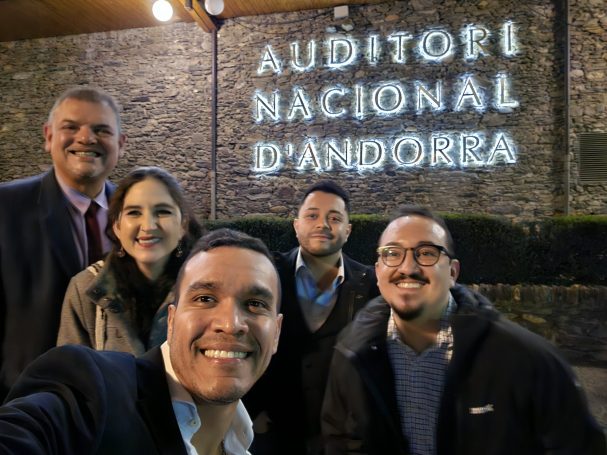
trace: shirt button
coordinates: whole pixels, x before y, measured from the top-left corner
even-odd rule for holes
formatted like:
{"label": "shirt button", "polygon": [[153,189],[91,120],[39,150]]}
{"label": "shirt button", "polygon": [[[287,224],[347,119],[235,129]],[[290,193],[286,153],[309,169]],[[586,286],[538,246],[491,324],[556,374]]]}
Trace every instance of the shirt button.
{"label": "shirt button", "polygon": [[188,425],[192,427],[195,427],[197,424],[197,420],[195,419],[193,419],[189,421]]}

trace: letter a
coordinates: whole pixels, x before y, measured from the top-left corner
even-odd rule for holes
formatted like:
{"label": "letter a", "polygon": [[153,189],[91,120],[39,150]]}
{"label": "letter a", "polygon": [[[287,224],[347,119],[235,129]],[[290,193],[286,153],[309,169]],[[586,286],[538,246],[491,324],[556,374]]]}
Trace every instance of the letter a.
{"label": "letter a", "polygon": [[504,134],[500,134],[496,141],[493,149],[490,156],[487,161],[488,164],[493,164],[496,160],[496,155],[499,153],[506,155],[505,162],[510,164],[516,162],[516,158],[514,156],[510,146],[505,138]]}
{"label": "letter a", "polygon": [[273,54],[271,46],[267,45],[261,59],[257,72],[259,74],[263,74],[268,66],[274,73],[280,73],[280,62]]}

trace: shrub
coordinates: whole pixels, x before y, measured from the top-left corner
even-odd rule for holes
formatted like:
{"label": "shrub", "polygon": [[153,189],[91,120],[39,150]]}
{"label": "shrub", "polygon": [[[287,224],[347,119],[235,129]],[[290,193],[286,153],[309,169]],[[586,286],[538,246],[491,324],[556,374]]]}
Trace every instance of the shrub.
{"label": "shrub", "polygon": [[525,280],[528,273],[528,265],[526,255],[526,236],[523,228],[504,219],[482,215],[444,215],[445,220],[454,239],[456,254],[461,263],[461,269],[459,281],[465,283],[517,283]]}
{"label": "shrub", "polygon": [[530,262],[533,266],[533,273],[534,281],[549,284],[607,284],[607,216],[568,216],[554,218],[531,224],[529,240],[529,250]]}
{"label": "shrub", "polygon": [[[462,263],[459,281],[463,283],[548,284],[570,285],[575,284],[589,284],[605,285],[607,281],[607,216],[577,216],[553,218],[530,223],[516,224],[500,217],[477,215],[443,214],[445,220],[454,238],[457,257]],[[227,227],[237,229],[262,239],[272,251],[287,251],[298,246],[291,219],[256,216],[229,220],[207,221],[207,228],[212,229]],[[370,215],[351,215],[352,233],[344,248],[344,252],[359,262],[371,265],[375,263],[378,240],[388,221],[387,217]]]}

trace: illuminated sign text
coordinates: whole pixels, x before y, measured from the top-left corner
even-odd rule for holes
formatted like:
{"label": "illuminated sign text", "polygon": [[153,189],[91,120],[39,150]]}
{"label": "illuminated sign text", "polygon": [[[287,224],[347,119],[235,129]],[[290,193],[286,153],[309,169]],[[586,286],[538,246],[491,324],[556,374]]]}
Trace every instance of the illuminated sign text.
{"label": "illuminated sign text", "polygon": [[[296,85],[286,89],[255,90],[252,95],[252,117],[257,124],[310,124],[316,120],[333,121],[363,121],[429,112],[438,115],[448,112],[495,112],[504,114],[515,112],[520,106],[513,88],[510,74],[499,69],[489,75],[485,69],[480,75],[471,69],[457,76],[439,77],[432,80],[401,78],[387,80],[359,81],[349,84],[331,83],[313,91],[303,86]],[[455,131],[447,129],[419,134],[400,134],[392,136],[334,138],[320,137],[303,137],[299,143],[278,143],[271,139],[253,144],[253,171],[258,172],[275,172],[287,165],[295,169],[320,171],[336,169],[364,171],[391,166],[406,168],[421,166],[449,166],[460,167],[511,164],[517,162],[517,147],[508,131]],[[499,30],[492,31],[481,25],[468,25],[455,34],[448,30],[436,28],[414,35],[404,31],[395,32],[386,36],[372,35],[364,38],[336,35],[321,40],[297,41],[291,43],[285,56],[268,43],[263,47],[257,65],[257,74],[261,77],[280,77],[287,67],[291,72],[332,71],[344,72],[363,61],[372,67],[388,61],[391,65],[425,64],[445,66],[457,59],[463,60],[469,68],[486,57],[514,58],[520,53],[515,24],[506,21]],[[498,39],[494,39],[491,34],[496,32]]]}

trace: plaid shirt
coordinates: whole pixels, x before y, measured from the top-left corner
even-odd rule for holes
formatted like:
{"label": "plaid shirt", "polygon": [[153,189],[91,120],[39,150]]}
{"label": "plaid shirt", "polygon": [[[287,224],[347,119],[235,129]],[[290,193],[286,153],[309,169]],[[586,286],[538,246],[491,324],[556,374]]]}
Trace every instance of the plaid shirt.
{"label": "plaid shirt", "polygon": [[436,428],[441,397],[443,391],[445,374],[452,355],[453,347],[453,336],[451,327],[449,323],[449,316],[455,311],[456,303],[450,294],[448,304],[440,320],[440,327],[435,344],[419,354],[402,342],[394,322],[394,315],[392,311],[387,332],[387,349],[394,373],[397,403],[400,416],[401,429],[408,442],[411,455],[434,455],[436,451]]}

